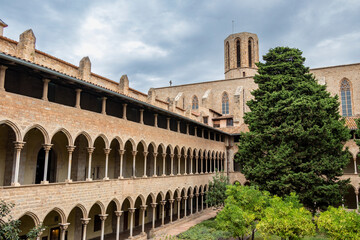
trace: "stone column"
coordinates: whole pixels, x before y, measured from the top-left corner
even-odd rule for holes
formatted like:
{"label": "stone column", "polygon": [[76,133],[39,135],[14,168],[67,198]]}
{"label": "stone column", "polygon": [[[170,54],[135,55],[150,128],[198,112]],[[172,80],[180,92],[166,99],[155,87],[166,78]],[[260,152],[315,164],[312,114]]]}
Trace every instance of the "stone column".
{"label": "stone column", "polygon": [[174,222],[173,221],[172,217],[173,219],[173,207],[174,199],[170,199],[168,200],[170,204],[170,223]]}
{"label": "stone column", "polygon": [[198,167],[198,162],[199,156],[195,156],[196,167],[195,168],[195,174],[199,174]]}
{"label": "stone column", "polygon": [[115,211],[116,216],[117,220],[116,225],[116,240],[119,240],[120,238],[120,222],[121,216],[123,212],[124,211]]}
{"label": "stone column", "polygon": [[214,168],[213,171],[215,174],[216,170],[215,166],[216,160],[216,159],[217,158],[213,157],[213,164]]}
{"label": "stone column", "polygon": [[204,138],[204,129],[202,129],[202,132],[201,135],[202,133],[201,137]]}
{"label": "stone column", "polygon": [[106,115],[106,102],[107,98],[106,97],[102,97],[102,112],[101,113],[105,115]]}
{"label": "stone column", "polygon": [[5,91],[5,86],[4,88],[5,82],[5,74],[7,68],[9,68],[3,65],[1,65],[0,68],[0,91]]}
{"label": "stone column", "polygon": [[184,201],[184,209],[185,209],[184,213],[184,217],[187,217],[187,201],[188,197],[186,196],[183,197]]}
{"label": "stone column", "polygon": [[143,152],[144,158],[144,172],[143,177],[146,178],[147,177],[146,173],[147,163],[147,158],[148,152],[143,151],[145,152]]}
{"label": "stone column", "polygon": [[145,235],[145,213],[147,206],[148,205],[141,205],[143,206],[139,206],[141,207],[142,219],[142,234]]}
{"label": "stone column", "polygon": [[181,175],[181,164],[180,163],[181,159],[181,155],[179,155],[181,154],[177,155],[178,161],[178,170],[177,175]]}
{"label": "stone column", "polygon": [[109,148],[104,148],[105,158],[105,178],[104,176],[103,180],[109,180],[108,173],[108,160],[111,149]]}
{"label": "stone column", "polygon": [[87,226],[88,224],[91,219],[89,218],[83,218],[81,219],[80,219],[83,226],[82,239],[83,240],[87,240],[87,235],[86,237],[87,230]]}
{"label": "stone column", "polygon": [[174,172],[173,174],[174,170],[173,172],[174,168],[174,163],[173,165],[174,159],[174,154],[170,154],[171,164],[171,171],[170,176],[174,176]]}
{"label": "stone column", "polygon": [[99,215],[101,222],[101,238],[99,239],[104,240],[105,223],[105,221],[107,218],[108,214],[102,214],[104,215]]}
{"label": "stone column", "polygon": [[184,167],[185,165],[184,170],[184,175],[187,175],[187,156],[185,153],[184,157],[185,161]]}
{"label": "stone column", "polygon": [[356,156],[354,159],[354,174],[358,174],[357,167]]}
{"label": "stone column", "polygon": [[43,147],[45,151],[45,158],[44,169],[43,182],[42,180],[41,184],[47,184],[49,183],[47,179],[48,167],[49,151],[50,153],[51,147],[54,145],[50,144],[43,144]]}
{"label": "stone column", "polygon": [[72,182],[71,177],[72,160],[72,154],[75,148],[75,146],[67,146],[68,156],[68,172],[66,182]]}
{"label": "stone column", "polygon": [[136,157],[137,151],[132,151],[133,161],[132,171],[133,171],[132,177],[135,178],[136,178],[136,174],[135,170],[136,170],[135,166],[136,162]]}
{"label": "stone column", "polygon": [[81,108],[80,104],[81,100],[81,91],[83,90],[79,89],[74,90],[76,91],[76,102],[75,107],[79,109]]}
{"label": "stone column", "polygon": [[19,174],[20,168],[19,170],[20,163],[20,159],[21,151],[25,143],[26,142],[14,142],[16,154],[15,155],[15,163],[14,176],[13,181],[11,185],[14,186],[20,186],[19,179]]}
{"label": "stone column", "polygon": [[210,155],[209,160],[209,165],[210,163],[209,169],[209,173],[212,173],[212,158]]}
{"label": "stone column", "polygon": [[204,195],[203,191],[202,193],[201,191],[201,211],[203,211],[204,201],[203,197]]}
{"label": "stone column", "polygon": [[205,173],[208,173],[207,169],[208,171],[208,158],[209,157],[205,156],[205,166],[206,164],[205,169]]}
{"label": "stone column", "polygon": [[180,133],[180,121],[177,121],[177,132]]}
{"label": "stone column", "polygon": [[189,124],[186,124],[186,134],[189,135]]}
{"label": "stone column", "polygon": [[118,152],[119,150],[120,160],[120,171],[118,179],[123,179],[123,172],[122,174],[123,170],[123,157],[125,150],[123,150],[119,149]]}
{"label": "stone column", "polygon": [[145,109],[141,109],[139,110],[140,114],[140,122],[138,123],[143,124],[144,124],[143,116],[144,110]]}
{"label": "stone column", "polygon": [[66,231],[68,227],[70,224],[71,223],[63,223],[65,224],[60,224],[59,223],[61,232],[60,235],[60,240],[65,240]]}
{"label": "stone column", "polygon": [[157,203],[151,203],[151,206],[153,209],[152,224],[152,230],[156,229],[155,228],[155,224],[156,210]]}
{"label": "stone column", "polygon": [[181,202],[182,198],[181,197],[177,197],[176,199],[178,203],[177,202],[177,207],[178,209],[177,210],[178,220],[180,220],[180,212]]}
{"label": "stone column", "polygon": [[194,136],[197,137],[198,136],[197,133],[197,127],[195,125],[194,130]]}
{"label": "stone column", "polygon": [[159,153],[153,153],[154,161],[154,172],[153,177],[157,177],[156,170],[157,155]]}
{"label": "stone column", "polygon": [[190,157],[190,175],[194,174],[193,173],[193,155],[188,156]]}
{"label": "stone column", "polygon": [[198,209],[199,197],[199,193],[197,193],[195,194],[196,198],[196,213],[198,213]]}
{"label": "stone column", "polygon": [[47,101],[48,101],[48,84],[50,81],[50,80],[45,78],[44,80],[43,78],[43,91],[42,100]]}
{"label": "stone column", "polygon": [[164,226],[164,218],[165,216],[164,207],[166,203],[165,199],[164,201],[162,201],[160,202],[161,206],[162,216],[162,221],[161,226]]}
{"label": "stone column", "polygon": [[133,221],[134,223],[133,219],[134,217],[134,213],[136,209],[137,208],[129,208],[128,211],[129,209],[130,217],[130,234],[129,238],[132,238],[133,236]]}
{"label": "stone column", "polygon": [[87,177],[86,181],[92,181],[91,174],[91,170],[92,158],[92,154],[95,149],[95,147],[89,147],[87,148],[88,154],[88,179]]}
{"label": "stone column", "polygon": [[170,130],[170,118],[167,118],[167,130]]}
{"label": "stone column", "polygon": [[217,169],[219,173],[220,170],[220,161],[218,156],[217,161]]}
{"label": "stone column", "polygon": [[154,114],[154,126],[157,127],[158,127],[158,124],[157,120],[158,114]]}
{"label": "stone column", "polygon": [[201,170],[200,174],[203,174],[204,173],[203,168],[204,163],[203,165],[204,157],[202,156],[200,156],[201,166]]}
{"label": "stone column", "polygon": [[166,161],[166,153],[162,153],[163,161],[163,172],[162,176],[166,176],[166,170],[165,172],[166,163],[165,165]]}
{"label": "stone column", "polygon": [[356,200],[356,207],[358,211],[359,209],[359,199],[358,194],[359,196],[359,190],[357,189],[355,190]]}
{"label": "stone column", "polygon": [[193,199],[194,195],[192,194],[190,194],[189,198],[190,196],[190,206],[191,208],[190,215],[194,214],[193,213]]}
{"label": "stone column", "polygon": [[122,103],[123,109],[123,119],[126,120],[127,120],[127,115],[126,117],[127,109],[127,105],[125,102],[123,105]]}

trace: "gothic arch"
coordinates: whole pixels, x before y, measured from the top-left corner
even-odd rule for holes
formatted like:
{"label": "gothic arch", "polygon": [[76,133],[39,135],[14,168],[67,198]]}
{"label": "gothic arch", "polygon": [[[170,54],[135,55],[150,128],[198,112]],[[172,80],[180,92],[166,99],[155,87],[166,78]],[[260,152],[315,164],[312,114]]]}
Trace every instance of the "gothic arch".
{"label": "gothic arch", "polygon": [[[44,138],[44,144],[50,144],[51,142],[50,143],[50,138],[48,133],[45,129],[45,128],[38,124],[36,124],[30,127],[25,131],[24,137],[25,139],[26,134],[33,129],[38,129],[42,134]],[[23,140],[24,142],[24,139]]]}
{"label": "gothic arch", "polygon": [[4,124],[10,127],[14,132],[15,133],[16,141],[20,142],[21,140],[22,142],[22,137],[21,132],[17,125],[11,121],[7,120],[2,120],[1,122],[0,120],[0,125]]}
{"label": "gothic arch", "polygon": [[93,145],[92,140],[90,136],[87,132],[83,131],[82,131],[78,133],[74,139],[75,139],[75,142],[78,136],[82,135],[86,138],[88,143],[88,147],[94,146]]}
{"label": "gothic arch", "polygon": [[229,114],[229,96],[227,92],[225,90],[222,94],[221,102],[222,104],[222,114]]}
{"label": "gothic arch", "polygon": [[68,141],[68,145],[71,146],[75,145],[74,144],[72,137],[69,131],[68,131],[64,128],[60,128],[56,130],[52,135],[50,139],[51,139],[52,142],[52,140],[56,134],[60,132],[64,133]]}

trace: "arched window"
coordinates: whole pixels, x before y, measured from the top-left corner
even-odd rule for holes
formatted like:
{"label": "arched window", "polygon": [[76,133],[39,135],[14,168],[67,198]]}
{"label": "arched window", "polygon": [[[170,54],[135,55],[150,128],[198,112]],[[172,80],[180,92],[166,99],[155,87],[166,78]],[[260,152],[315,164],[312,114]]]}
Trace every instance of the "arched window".
{"label": "arched window", "polygon": [[240,40],[237,40],[236,44],[237,58],[237,67],[241,67],[241,59],[240,44]]}
{"label": "arched window", "polygon": [[350,83],[347,79],[343,79],[341,82],[341,97],[342,111],[342,115],[345,116],[352,116],[352,111],[351,92],[351,88]]}
{"label": "arched window", "polygon": [[228,71],[230,68],[230,53],[229,42],[226,42],[226,65]]}
{"label": "arched window", "polygon": [[229,98],[227,93],[225,92],[222,97],[222,114],[229,114]]}
{"label": "arched window", "polygon": [[252,39],[250,38],[248,42],[248,53],[249,63],[249,67],[252,67]]}
{"label": "arched window", "polygon": [[199,107],[198,99],[197,96],[194,96],[192,100],[192,108],[193,110],[197,110]]}

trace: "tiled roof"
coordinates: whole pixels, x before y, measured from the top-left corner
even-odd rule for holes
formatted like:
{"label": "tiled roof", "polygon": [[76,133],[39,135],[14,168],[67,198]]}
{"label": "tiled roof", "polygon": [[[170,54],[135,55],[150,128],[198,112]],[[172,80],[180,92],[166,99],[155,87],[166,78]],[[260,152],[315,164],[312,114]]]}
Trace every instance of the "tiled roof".
{"label": "tiled roof", "polygon": [[239,126],[234,127],[218,128],[221,130],[230,134],[239,134],[241,132],[249,132],[249,129],[247,125],[246,124],[242,124]]}
{"label": "tiled roof", "polygon": [[7,27],[8,25],[0,19],[0,25],[4,27]]}
{"label": "tiled roof", "polygon": [[359,116],[355,116],[357,117],[345,117],[345,124],[348,128],[352,130],[356,130],[357,129],[357,125],[355,120],[359,118],[360,118]]}

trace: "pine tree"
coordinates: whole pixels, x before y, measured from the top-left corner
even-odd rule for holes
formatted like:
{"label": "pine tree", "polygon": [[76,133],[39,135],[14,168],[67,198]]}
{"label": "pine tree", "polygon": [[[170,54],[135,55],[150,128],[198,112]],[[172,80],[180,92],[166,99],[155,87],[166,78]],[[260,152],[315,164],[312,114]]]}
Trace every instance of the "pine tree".
{"label": "pine tree", "polygon": [[343,145],[350,137],[349,132],[339,114],[339,104],[337,96],[333,97],[326,90],[326,86],[319,85],[304,63],[305,59],[299,49],[284,47],[278,47],[270,50],[263,58],[266,63],[258,63],[258,74],[253,78],[259,88],[252,92],[254,99],[247,102],[251,112],[246,113],[244,117],[245,123],[249,125],[250,132],[240,134],[239,148],[236,159],[242,167],[241,171],[252,184],[259,186],[260,190],[266,190],[273,194],[280,196],[288,195],[292,192],[296,192],[301,202],[314,211],[318,208],[322,209],[341,202],[348,180],[339,180],[339,176],[343,175],[343,170],[349,161],[350,157]]}

